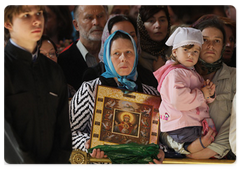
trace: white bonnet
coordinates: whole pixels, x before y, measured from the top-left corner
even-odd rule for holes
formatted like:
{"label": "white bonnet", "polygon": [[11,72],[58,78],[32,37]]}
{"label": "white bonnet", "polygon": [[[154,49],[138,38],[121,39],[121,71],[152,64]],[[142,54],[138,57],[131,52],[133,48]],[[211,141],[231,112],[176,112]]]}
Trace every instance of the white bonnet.
{"label": "white bonnet", "polygon": [[204,43],[202,34],[200,30],[192,28],[186,27],[178,27],[171,35],[166,42],[166,45],[171,46],[173,46],[173,49],[179,48],[179,47],[192,44],[197,45],[199,45],[201,48],[203,43]]}

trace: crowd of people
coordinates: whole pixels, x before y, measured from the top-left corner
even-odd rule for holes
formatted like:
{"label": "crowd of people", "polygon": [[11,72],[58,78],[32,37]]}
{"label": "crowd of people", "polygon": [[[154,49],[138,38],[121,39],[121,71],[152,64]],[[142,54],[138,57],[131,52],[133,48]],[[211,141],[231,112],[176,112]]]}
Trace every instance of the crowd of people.
{"label": "crowd of people", "polygon": [[[160,119],[160,135],[159,142],[162,146],[158,155],[159,160],[153,159],[153,163],[160,164],[170,151],[194,159],[224,158],[231,159],[236,159],[236,121],[234,117],[236,110],[236,75],[236,9],[232,6],[169,6],[153,5],[149,6],[89,5],[81,5],[77,6],[7,6],[4,11],[5,75],[5,161],[9,163],[68,163],[72,149],[80,149],[87,152],[89,145],[97,84],[159,96],[162,100],[159,110],[161,115],[168,113],[168,120]],[[211,118],[215,128],[209,127],[208,131],[202,136],[202,121],[206,118]],[[102,150],[95,150],[91,153],[92,157],[100,158],[107,157]]]}

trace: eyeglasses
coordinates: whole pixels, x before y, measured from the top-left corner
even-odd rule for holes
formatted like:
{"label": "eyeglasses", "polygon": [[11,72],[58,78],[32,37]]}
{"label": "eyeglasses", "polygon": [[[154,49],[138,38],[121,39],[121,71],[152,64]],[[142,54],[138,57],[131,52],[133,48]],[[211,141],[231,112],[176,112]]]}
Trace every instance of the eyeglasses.
{"label": "eyeglasses", "polygon": [[57,57],[57,56],[56,52],[53,52],[45,53],[42,51],[39,52],[41,53],[49,58],[53,58]]}

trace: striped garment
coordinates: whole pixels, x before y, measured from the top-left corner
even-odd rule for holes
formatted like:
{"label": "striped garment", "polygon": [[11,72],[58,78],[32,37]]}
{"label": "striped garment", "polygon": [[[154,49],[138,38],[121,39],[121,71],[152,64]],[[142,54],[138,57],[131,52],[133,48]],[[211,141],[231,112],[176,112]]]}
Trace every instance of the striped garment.
{"label": "striped garment", "polygon": [[[88,151],[85,147],[85,145],[86,141],[90,139],[90,135],[93,116],[95,99],[96,93],[97,85],[101,85],[102,83],[99,78],[86,82],[83,83],[72,99],[70,105],[70,124],[72,132],[72,148],[75,149],[80,149],[86,152]],[[152,95],[156,95],[159,96],[158,92],[154,87],[143,84],[142,83],[143,93]]]}

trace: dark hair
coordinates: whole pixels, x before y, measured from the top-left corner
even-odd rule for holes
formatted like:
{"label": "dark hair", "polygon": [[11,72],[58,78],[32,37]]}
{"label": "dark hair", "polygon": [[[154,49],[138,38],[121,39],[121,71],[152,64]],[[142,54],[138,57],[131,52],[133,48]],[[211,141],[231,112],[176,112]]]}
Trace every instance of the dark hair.
{"label": "dark hair", "polygon": [[42,42],[46,40],[46,41],[50,41],[53,46],[56,53],[57,58],[58,56],[58,52],[56,44],[46,35],[42,35],[41,39],[40,40],[40,44],[39,48],[41,48],[42,44]]}
{"label": "dark hair", "polygon": [[[225,41],[225,31],[223,22],[219,19],[217,15],[211,14],[206,14],[208,15],[204,15],[198,19],[195,23],[192,24],[192,27],[198,29],[202,31],[203,29],[211,27],[219,29],[222,32],[223,36],[223,45],[221,55],[222,55],[224,51]],[[198,60],[198,62],[195,66],[196,71],[201,75],[205,75],[209,74],[209,68],[219,68],[217,67],[212,65],[207,67],[206,63],[205,65],[201,60]],[[219,62],[218,66],[219,65],[222,65],[222,60],[220,57]]]}
{"label": "dark hair", "polygon": [[222,32],[223,36],[223,47],[225,44],[225,34],[224,25],[222,21],[215,15],[211,14],[207,14],[209,15],[204,15],[197,20],[192,26],[194,28],[198,29],[202,31],[204,29],[209,27],[213,27],[218,29]]}
{"label": "dark hair", "polygon": [[[24,5],[29,5],[26,3],[3,3],[2,6],[2,34],[3,38],[6,42],[8,41],[10,37],[8,29],[6,29],[3,25],[3,23],[8,22],[12,23],[12,20],[13,16],[17,15],[23,12],[24,12],[23,9]],[[43,10],[43,11],[45,10],[44,6],[45,5],[41,3],[37,3],[37,6],[39,10]]]}
{"label": "dark hair", "polygon": [[108,21],[108,30],[110,34],[112,29],[112,28],[114,25],[115,24],[122,21],[126,21],[130,22],[133,26],[135,30],[137,36],[137,31],[138,31],[137,27],[137,23],[136,22],[132,17],[123,15],[119,15],[117,16],[116,16],[112,18]]}
{"label": "dark hair", "polygon": [[158,12],[163,10],[165,12],[167,19],[169,27],[170,29],[170,18],[167,6],[144,6],[144,5],[139,9],[139,13],[141,17],[141,19],[143,22],[143,23],[145,22],[155,14],[158,13]]}
{"label": "dark hair", "polygon": [[126,39],[130,40],[132,42],[130,37],[126,34],[120,31],[117,31],[113,37],[111,41],[111,44],[112,46],[112,42],[115,40],[120,39],[118,38]]}
{"label": "dark hair", "polygon": [[[72,25],[72,19],[71,12],[69,10],[68,6],[55,6],[49,5],[51,6],[45,6],[48,7],[55,15],[56,13],[57,18],[57,22],[59,25],[58,30],[59,28],[58,40],[71,39],[72,39],[73,26]],[[46,18],[47,21],[47,16]],[[44,15],[46,16],[48,15]]]}

